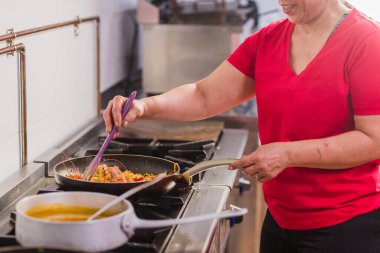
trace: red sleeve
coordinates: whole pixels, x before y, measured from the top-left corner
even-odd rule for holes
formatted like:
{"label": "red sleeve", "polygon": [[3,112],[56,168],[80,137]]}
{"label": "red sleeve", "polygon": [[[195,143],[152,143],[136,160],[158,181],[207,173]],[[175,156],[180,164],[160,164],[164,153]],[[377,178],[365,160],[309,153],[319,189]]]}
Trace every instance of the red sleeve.
{"label": "red sleeve", "polygon": [[245,75],[254,79],[255,73],[254,68],[255,70],[255,64],[256,56],[264,28],[259,31],[253,34],[246,38],[242,44],[226,59],[230,63],[241,72]]}
{"label": "red sleeve", "polygon": [[347,77],[350,90],[350,94],[354,112],[355,115],[373,115],[380,114],[380,29],[378,29],[369,34],[365,40],[357,41],[356,47],[352,49],[351,53],[347,61],[346,76]]}

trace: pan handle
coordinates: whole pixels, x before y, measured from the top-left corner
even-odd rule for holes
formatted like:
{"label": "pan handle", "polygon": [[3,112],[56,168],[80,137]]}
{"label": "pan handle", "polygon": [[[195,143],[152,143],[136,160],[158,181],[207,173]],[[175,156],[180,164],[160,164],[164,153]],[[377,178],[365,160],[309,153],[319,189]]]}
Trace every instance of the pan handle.
{"label": "pan handle", "polygon": [[192,223],[209,220],[215,219],[226,218],[241,216],[245,215],[249,210],[245,208],[234,208],[236,209],[227,210],[217,213],[213,213],[196,216],[175,219],[155,220],[148,220],[140,219],[135,216],[134,222],[129,222],[125,219],[123,223],[123,229],[127,230],[139,228],[151,228],[164,227],[182,224]]}
{"label": "pan handle", "polygon": [[228,165],[238,160],[236,159],[217,159],[215,160],[204,161],[200,163],[199,163],[192,167],[182,174],[180,175],[183,180],[190,184],[192,183],[192,176],[197,174],[210,168],[216,167],[219,166]]}

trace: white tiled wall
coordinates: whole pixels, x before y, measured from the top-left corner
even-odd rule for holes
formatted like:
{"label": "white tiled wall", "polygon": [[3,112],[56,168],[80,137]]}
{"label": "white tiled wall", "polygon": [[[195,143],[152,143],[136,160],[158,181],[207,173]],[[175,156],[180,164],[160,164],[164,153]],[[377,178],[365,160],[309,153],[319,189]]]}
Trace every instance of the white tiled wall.
{"label": "white tiled wall", "polygon": [[[40,154],[60,143],[80,129],[96,115],[96,51],[95,42],[96,36],[95,23],[85,23],[80,25],[80,36],[74,37],[73,26],[44,32],[23,37],[17,39],[15,43],[24,43],[26,47],[27,101],[28,161],[31,161]],[[127,50],[124,23],[126,19],[127,11],[135,8],[136,0],[14,0],[10,1],[0,0],[0,35],[5,34],[7,29],[11,27],[18,31],[74,19],[77,15],[81,17],[101,16],[101,91],[125,78],[125,56]],[[17,57],[0,55],[0,107],[1,113],[0,136],[0,183],[22,166],[20,162],[19,115]],[[0,48],[6,47],[5,42],[0,42]]]}
{"label": "white tiled wall", "polygon": [[[17,61],[16,57],[11,57],[7,59],[6,57],[0,57],[0,79],[0,92],[1,96],[0,103],[1,116],[0,129],[0,154],[1,164],[0,168],[1,174],[9,175],[19,164],[19,152],[20,148],[18,135],[19,129],[18,125],[19,123],[18,110],[19,112],[18,103],[18,84],[16,79],[13,78],[17,75]],[[5,80],[10,80],[7,82],[3,81]],[[6,62],[10,64],[3,64]]]}

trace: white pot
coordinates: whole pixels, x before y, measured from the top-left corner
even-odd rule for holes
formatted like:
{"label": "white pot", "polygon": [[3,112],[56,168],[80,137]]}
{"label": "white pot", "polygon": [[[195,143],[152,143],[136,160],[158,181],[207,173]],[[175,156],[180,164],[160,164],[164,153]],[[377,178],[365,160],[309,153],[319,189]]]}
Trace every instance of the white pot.
{"label": "white pot", "polygon": [[139,219],[135,214],[133,207],[129,201],[124,200],[111,209],[121,213],[109,217],[96,220],[77,222],[63,222],[43,220],[31,217],[25,214],[29,209],[43,205],[57,203],[95,208],[99,208],[117,197],[109,194],[90,192],[57,192],[31,196],[23,199],[17,203],[16,208],[17,217],[16,220],[16,239],[23,247],[35,247],[54,248],[92,252],[97,252],[110,250],[116,248],[125,244],[134,233],[135,228],[147,228],[162,227],[185,223],[189,223],[219,218],[226,218],[236,216],[241,216],[247,213],[247,209],[233,210],[227,210],[219,213],[209,214],[179,219],[155,220],[147,220]]}

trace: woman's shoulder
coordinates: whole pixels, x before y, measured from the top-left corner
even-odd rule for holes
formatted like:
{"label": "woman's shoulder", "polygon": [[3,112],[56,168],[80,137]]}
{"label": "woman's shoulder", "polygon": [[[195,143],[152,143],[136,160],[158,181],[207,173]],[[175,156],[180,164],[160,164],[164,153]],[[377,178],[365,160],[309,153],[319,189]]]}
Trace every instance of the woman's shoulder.
{"label": "woman's shoulder", "polygon": [[367,16],[365,14],[354,8],[352,11],[351,16],[352,16],[349,23],[350,23],[350,28],[351,32],[357,36],[364,35],[362,36],[367,36],[370,34],[376,33],[380,35],[380,24],[374,20]]}
{"label": "woman's shoulder", "polygon": [[278,30],[282,30],[287,28],[288,27],[292,25],[292,23],[286,18],[283,19],[274,21],[270,23],[264,27],[261,29],[263,29],[268,33],[277,32]]}
{"label": "woman's shoulder", "polygon": [[291,24],[287,18],[279,20],[275,21],[274,21],[263,27],[261,29],[254,33],[249,36],[248,39],[254,39],[258,37],[262,38],[265,37],[269,38],[282,36],[292,24]]}

